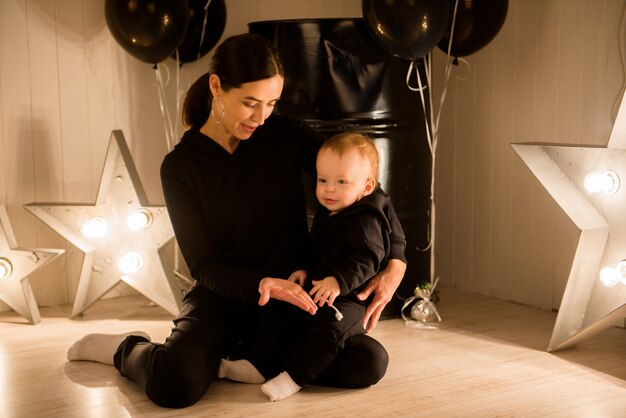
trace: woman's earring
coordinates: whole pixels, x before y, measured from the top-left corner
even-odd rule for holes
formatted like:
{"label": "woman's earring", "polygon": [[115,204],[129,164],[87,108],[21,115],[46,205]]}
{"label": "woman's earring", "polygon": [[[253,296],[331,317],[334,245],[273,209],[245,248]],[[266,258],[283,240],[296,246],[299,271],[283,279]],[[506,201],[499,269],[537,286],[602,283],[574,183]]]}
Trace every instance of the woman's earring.
{"label": "woman's earring", "polygon": [[219,124],[223,121],[225,113],[225,109],[223,104],[219,98],[217,98],[217,102],[220,104],[222,111],[222,112],[221,116],[219,120],[215,117],[214,110],[214,104],[216,100],[215,96],[212,100],[211,109],[211,114],[213,117],[216,123]]}

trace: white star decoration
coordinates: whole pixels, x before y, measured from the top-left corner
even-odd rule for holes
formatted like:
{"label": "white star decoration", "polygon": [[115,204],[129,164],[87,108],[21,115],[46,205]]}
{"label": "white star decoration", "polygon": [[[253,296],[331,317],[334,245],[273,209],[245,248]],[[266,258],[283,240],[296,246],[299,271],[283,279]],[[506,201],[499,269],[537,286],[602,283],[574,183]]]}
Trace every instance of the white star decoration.
{"label": "white star decoration", "polygon": [[36,301],[29,282],[28,276],[64,252],[62,249],[17,249],[16,240],[5,207],[0,205],[0,299],[32,324],[37,324],[41,319]]}
{"label": "white star decoration", "polygon": [[[625,94],[606,148],[600,147],[570,145],[556,146],[536,144],[511,144],[533,173],[581,231],[580,238],[549,346],[548,351],[571,347],[613,325],[623,324],[626,313],[626,284],[618,283],[612,287],[605,286],[599,279],[600,271],[605,267],[614,267],[622,260],[626,260],[626,94]],[[621,182],[621,187],[612,194],[588,192],[584,185],[585,177],[592,172],[603,173],[611,170]]]}
{"label": "white star decoration", "polygon": [[[123,281],[174,315],[179,313],[182,294],[174,276],[172,266],[168,266],[163,248],[175,237],[165,206],[150,206],[148,202],[122,131],[116,130],[111,132],[111,137],[95,204],[91,205],[59,203],[32,203],[24,207],[85,253],[71,316],[75,317],[85,311],[119,282]],[[145,223],[143,227],[129,228],[127,221],[130,216],[137,213]],[[125,273],[120,268],[120,260],[126,260]]]}

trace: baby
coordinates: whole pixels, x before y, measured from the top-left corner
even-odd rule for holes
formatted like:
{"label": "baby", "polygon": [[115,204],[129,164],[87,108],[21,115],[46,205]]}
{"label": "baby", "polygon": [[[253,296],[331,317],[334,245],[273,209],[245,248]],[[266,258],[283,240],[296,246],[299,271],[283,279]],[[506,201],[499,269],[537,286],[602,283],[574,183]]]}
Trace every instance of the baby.
{"label": "baby", "polygon": [[[266,378],[272,378],[262,385],[262,391],[273,401],[282,400],[297,392],[305,385],[315,381],[331,362],[350,337],[365,333],[361,324],[367,303],[357,300],[356,295],[377,272],[385,267],[390,253],[391,228],[388,213],[393,210],[389,197],[378,185],[378,154],[374,144],[368,137],[359,133],[348,132],[333,136],[320,147],[317,159],[317,175],[316,198],[322,206],[316,213],[310,233],[313,247],[311,265],[305,270],[294,271],[288,279],[305,287],[313,299],[321,308],[312,316],[292,305],[277,301],[269,305],[262,320],[259,334],[247,360],[222,360],[219,376],[250,383],[264,383]],[[299,344],[278,347],[276,342],[304,329],[304,336]],[[275,363],[285,364],[283,371],[276,376]],[[271,358],[272,366],[267,365]]]}

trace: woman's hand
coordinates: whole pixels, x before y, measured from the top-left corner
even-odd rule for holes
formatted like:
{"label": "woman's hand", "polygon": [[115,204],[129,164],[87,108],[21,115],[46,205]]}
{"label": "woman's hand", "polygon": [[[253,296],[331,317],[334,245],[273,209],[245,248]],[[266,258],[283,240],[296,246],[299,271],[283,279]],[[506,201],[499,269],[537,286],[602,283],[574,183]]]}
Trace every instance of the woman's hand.
{"label": "woman's hand", "polygon": [[385,269],[376,274],[373,278],[369,280],[365,289],[357,295],[357,298],[362,301],[366,300],[373,292],[374,296],[372,301],[368,306],[365,312],[363,320],[363,328],[368,332],[372,331],[376,326],[385,307],[392,298],[395,292],[402,280],[406,269],[406,265],[403,261],[395,259],[391,259]]}
{"label": "woman's hand", "polygon": [[306,270],[297,270],[291,274],[287,280],[298,284],[301,286],[304,286],[305,280],[307,276],[307,274]]}
{"label": "woman's hand", "polygon": [[266,277],[261,280],[259,284],[259,290],[260,296],[258,304],[263,307],[269,300],[271,298],[288,302],[312,314],[316,314],[317,307],[311,298],[301,286],[297,284],[287,280],[276,278]]}
{"label": "woman's hand", "polygon": [[333,305],[335,299],[340,293],[340,287],[336,278],[332,276],[328,276],[322,280],[317,281],[315,280],[312,281],[313,287],[309,294],[313,297],[313,302],[321,307],[327,302],[329,305]]}

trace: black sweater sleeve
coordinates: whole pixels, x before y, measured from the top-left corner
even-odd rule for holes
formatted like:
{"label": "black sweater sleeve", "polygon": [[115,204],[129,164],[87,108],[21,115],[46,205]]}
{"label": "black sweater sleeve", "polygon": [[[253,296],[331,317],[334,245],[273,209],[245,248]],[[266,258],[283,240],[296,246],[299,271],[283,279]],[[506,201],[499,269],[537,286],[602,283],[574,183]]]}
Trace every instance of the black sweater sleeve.
{"label": "black sweater sleeve", "polygon": [[366,282],[378,272],[381,267],[386,255],[384,242],[382,238],[384,234],[379,216],[373,212],[363,211],[359,216],[349,218],[350,224],[345,234],[351,238],[345,241],[346,251],[349,255],[328,274],[336,278],[341,288],[342,297],[353,291]]}
{"label": "black sweater sleeve", "polygon": [[390,241],[390,250],[389,259],[395,259],[400,260],[406,263],[405,253],[406,245],[406,240],[404,232],[399,219],[390,200],[388,207],[387,219],[388,219],[391,226]]}
{"label": "black sweater sleeve", "polygon": [[193,278],[206,288],[224,297],[250,303],[256,303],[259,297],[258,284],[261,278],[258,271],[239,264],[227,263],[222,255],[217,243],[207,234],[208,228],[201,205],[193,188],[194,180],[184,164],[176,160],[176,156],[170,154],[166,157],[161,166],[161,177],[162,187],[169,214],[179,246]]}

